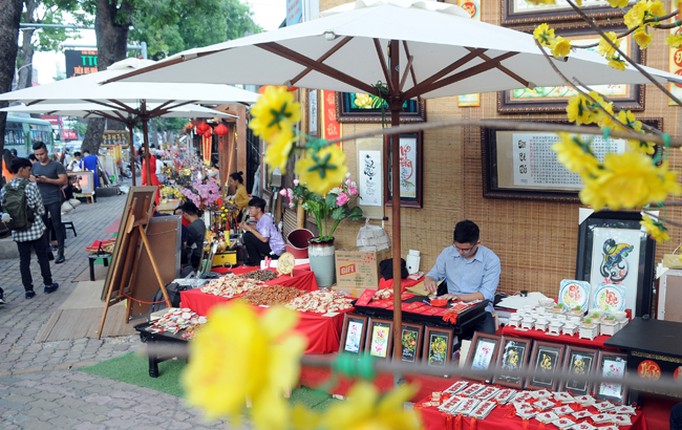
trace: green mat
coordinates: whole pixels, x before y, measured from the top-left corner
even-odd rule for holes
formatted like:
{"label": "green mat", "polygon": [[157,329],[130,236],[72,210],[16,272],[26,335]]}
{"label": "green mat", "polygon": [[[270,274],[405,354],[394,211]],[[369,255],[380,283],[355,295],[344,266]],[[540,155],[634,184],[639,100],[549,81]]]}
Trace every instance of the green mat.
{"label": "green mat", "polygon": [[[148,373],[148,360],[132,352],[130,352],[116,358],[108,360],[93,366],[84,368],[80,370],[90,374],[111,379],[122,382],[159,391],[179,397],[183,396],[184,392],[180,382],[180,374],[185,365],[185,361],[177,360],[169,360],[159,363],[159,378],[151,378]],[[305,387],[293,390],[290,400],[294,404],[301,403],[314,410],[323,410],[338,400],[333,399],[329,394]]]}

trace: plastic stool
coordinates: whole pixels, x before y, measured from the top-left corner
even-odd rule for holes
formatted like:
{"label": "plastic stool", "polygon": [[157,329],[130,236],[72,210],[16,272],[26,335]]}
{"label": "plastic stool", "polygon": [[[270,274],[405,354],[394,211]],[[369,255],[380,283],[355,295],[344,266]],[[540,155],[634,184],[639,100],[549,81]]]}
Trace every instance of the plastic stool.
{"label": "plastic stool", "polygon": [[63,231],[66,231],[66,229],[70,229],[73,231],[74,235],[74,237],[77,237],[77,234],[73,221],[63,221],[62,224],[65,230]]}
{"label": "plastic stool", "polygon": [[111,257],[111,253],[98,253],[94,254],[88,254],[89,264],[89,272],[91,281],[95,281],[94,266],[95,260],[102,258],[104,267],[108,267],[109,261]]}

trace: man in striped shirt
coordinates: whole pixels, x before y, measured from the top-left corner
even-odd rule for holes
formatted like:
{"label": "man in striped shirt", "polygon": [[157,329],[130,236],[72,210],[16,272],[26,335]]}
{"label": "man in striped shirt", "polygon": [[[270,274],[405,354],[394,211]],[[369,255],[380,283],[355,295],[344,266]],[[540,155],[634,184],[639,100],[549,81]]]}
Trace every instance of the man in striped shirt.
{"label": "man in striped shirt", "polygon": [[[34,297],[33,281],[30,268],[31,251],[35,250],[41,270],[44,287],[44,292],[48,294],[57,290],[59,285],[53,282],[50,267],[48,255],[48,241],[46,233],[46,227],[42,219],[45,211],[41,195],[35,183],[29,182],[25,188],[26,198],[29,209],[33,212],[35,219],[28,228],[21,230],[12,230],[12,239],[17,243],[20,259],[20,271],[25,292],[25,298],[30,299]],[[18,188],[22,182],[30,179],[32,163],[24,157],[13,160],[10,169],[15,176],[2,190],[0,194],[0,201],[3,200],[7,187]]]}

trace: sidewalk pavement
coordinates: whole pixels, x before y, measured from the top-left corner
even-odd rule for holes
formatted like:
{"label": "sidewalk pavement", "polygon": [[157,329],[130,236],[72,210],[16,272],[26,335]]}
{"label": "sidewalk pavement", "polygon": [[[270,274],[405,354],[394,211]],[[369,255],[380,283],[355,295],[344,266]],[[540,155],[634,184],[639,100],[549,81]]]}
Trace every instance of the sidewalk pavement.
{"label": "sidewalk pavement", "polygon": [[65,250],[66,262],[59,265],[51,264],[54,281],[60,284],[59,290],[49,295],[43,293],[37,259],[33,255],[31,267],[37,296],[30,300],[25,299],[19,271],[19,259],[0,260],[0,284],[5,291],[6,304],[0,306],[0,430],[74,429],[78,430],[143,429],[225,429],[225,423],[205,424],[199,411],[188,408],[181,399],[159,392],[83,373],[76,369],[98,363],[137,349],[141,344],[138,336],[128,336],[97,339],[84,338],[70,341],[36,342],[36,337],[51,315],[76,287],[76,278],[89,266],[84,248],[95,240],[111,237],[103,232],[120,218],[126,201],[126,195],[99,198],[96,204],[82,204],[69,216],[74,222],[78,237],[68,230]]}

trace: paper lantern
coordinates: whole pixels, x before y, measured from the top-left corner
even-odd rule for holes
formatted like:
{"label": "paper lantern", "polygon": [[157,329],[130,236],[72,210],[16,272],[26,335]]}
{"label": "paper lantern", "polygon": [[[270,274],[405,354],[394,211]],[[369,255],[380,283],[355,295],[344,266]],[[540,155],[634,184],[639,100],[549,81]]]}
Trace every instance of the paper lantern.
{"label": "paper lantern", "polygon": [[197,134],[204,135],[209,129],[210,131],[210,126],[205,122],[201,122],[200,124],[196,125],[196,128]]}
{"label": "paper lantern", "polygon": [[208,139],[209,138],[211,138],[213,134],[213,130],[209,127],[207,131],[203,133],[203,136]]}
{"label": "paper lantern", "polygon": [[228,129],[223,123],[220,124],[214,128],[214,132],[219,136],[223,136],[227,134],[228,133]]}

